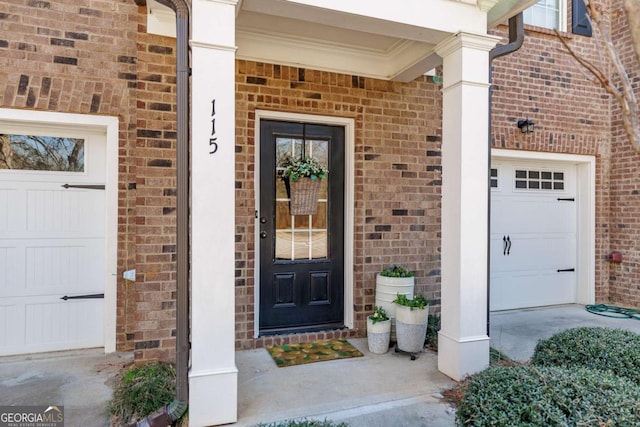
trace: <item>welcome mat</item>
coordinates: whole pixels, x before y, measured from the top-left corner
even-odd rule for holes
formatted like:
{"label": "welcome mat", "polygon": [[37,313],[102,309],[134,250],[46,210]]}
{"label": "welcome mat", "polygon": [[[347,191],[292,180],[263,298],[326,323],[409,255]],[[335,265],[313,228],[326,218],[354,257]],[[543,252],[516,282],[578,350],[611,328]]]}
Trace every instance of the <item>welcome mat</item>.
{"label": "welcome mat", "polygon": [[322,340],[310,342],[294,344],[285,344],[277,346],[267,346],[265,347],[275,362],[278,367],[283,367],[323,361],[343,359],[362,356],[364,355],[346,340],[336,340]]}

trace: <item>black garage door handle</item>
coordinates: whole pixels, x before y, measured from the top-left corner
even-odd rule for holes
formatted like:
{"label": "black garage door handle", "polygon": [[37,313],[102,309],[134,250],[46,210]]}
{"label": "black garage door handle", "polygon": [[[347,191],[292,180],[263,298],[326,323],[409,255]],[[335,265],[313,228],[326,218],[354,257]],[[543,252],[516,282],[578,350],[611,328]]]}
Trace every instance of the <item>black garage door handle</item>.
{"label": "black garage door handle", "polygon": [[574,272],[575,270],[575,268],[570,268],[566,269],[558,269],[557,272]]}
{"label": "black garage door handle", "polygon": [[104,293],[100,293],[102,294],[92,294],[73,296],[68,296],[66,295],[60,298],[61,299],[67,301],[65,300],[78,299],[99,299],[104,298]]}

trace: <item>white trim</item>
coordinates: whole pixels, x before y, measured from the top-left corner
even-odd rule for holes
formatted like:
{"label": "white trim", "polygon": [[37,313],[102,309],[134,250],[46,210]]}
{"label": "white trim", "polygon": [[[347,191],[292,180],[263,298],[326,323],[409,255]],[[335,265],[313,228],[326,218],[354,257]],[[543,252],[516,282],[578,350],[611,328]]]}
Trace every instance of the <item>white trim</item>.
{"label": "white trim", "polygon": [[[256,211],[259,206],[260,194],[260,184],[259,180],[260,174],[260,120],[267,119],[313,123],[345,127],[345,184],[344,193],[345,197],[344,228],[344,323],[347,328],[353,329],[354,325],[353,297],[354,287],[353,274],[354,252],[354,216],[355,150],[355,124],[354,119],[338,117],[259,110],[255,110],[255,117],[255,201]],[[260,283],[259,278],[260,266],[259,223],[256,218],[255,246],[254,295],[254,338],[258,338],[259,332]]]}
{"label": "white trim", "polygon": [[108,353],[116,351],[116,311],[117,289],[117,200],[118,166],[118,118],[114,117],[39,111],[1,108],[0,113],[0,120],[13,123],[43,125],[54,128],[59,127],[72,127],[76,129],[87,129],[93,131],[97,131],[106,135],[105,160],[105,185],[107,210],[106,215],[105,240],[106,270],[104,301],[105,307],[104,330],[104,352]]}
{"label": "white trim", "polygon": [[577,260],[576,273],[577,271],[576,304],[593,304],[595,300],[595,193],[596,160],[595,156],[541,152],[534,152],[519,150],[491,149],[491,158],[498,160],[531,160],[560,162],[576,164],[577,233],[576,256]]}

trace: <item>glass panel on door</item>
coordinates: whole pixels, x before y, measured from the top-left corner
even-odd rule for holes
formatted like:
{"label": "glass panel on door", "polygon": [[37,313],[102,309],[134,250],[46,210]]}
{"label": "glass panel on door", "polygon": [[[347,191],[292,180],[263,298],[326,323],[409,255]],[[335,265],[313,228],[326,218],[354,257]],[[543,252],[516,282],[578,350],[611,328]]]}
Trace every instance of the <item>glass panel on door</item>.
{"label": "glass panel on door", "polygon": [[291,215],[289,209],[290,199],[284,181],[280,178],[280,174],[283,169],[280,165],[287,156],[298,158],[304,156],[313,158],[323,165],[328,165],[328,141],[319,139],[309,139],[282,137],[276,137],[276,146],[275,171],[276,175],[275,250],[275,260],[300,260],[323,259],[328,257],[327,208],[327,190],[331,176],[321,180],[317,213],[313,215]]}

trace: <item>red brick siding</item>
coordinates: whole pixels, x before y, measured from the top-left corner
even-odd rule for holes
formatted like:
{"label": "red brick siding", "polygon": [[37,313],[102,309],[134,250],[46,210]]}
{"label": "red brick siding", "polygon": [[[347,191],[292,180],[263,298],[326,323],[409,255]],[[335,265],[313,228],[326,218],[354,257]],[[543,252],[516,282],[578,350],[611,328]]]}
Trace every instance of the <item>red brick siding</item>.
{"label": "red brick siding", "polygon": [[441,98],[438,86],[424,78],[405,84],[276,65],[237,61],[236,88],[236,122],[237,126],[236,161],[236,313],[236,348],[250,348],[284,340],[299,341],[310,334],[254,340],[255,256],[255,181],[254,167],[255,147],[254,134],[256,109],[345,117],[355,119],[355,197],[354,292],[355,330],[315,334],[311,337],[363,336],[365,329],[366,316],[372,311],[375,300],[375,275],[384,265],[394,262],[403,264],[416,273],[416,289],[439,304],[440,262],[440,184]]}
{"label": "red brick siding", "polygon": [[137,109],[135,162],[137,167],[136,186],[136,258],[137,280],[134,288],[135,344],[135,360],[157,359],[170,360],[175,357],[175,307],[176,275],[175,271],[176,241],[176,98],[175,39],[146,33],[146,10],[142,7],[138,16],[140,30],[137,37],[137,82],[136,101]]}
{"label": "red brick siding", "polygon": [[[610,169],[611,217],[609,225],[610,237],[610,246],[606,248],[606,252],[616,250],[622,252],[623,260],[622,264],[610,264],[609,273],[610,301],[621,306],[640,306],[640,234],[640,153],[634,150],[623,128],[619,105],[613,102],[611,164]],[[626,17],[622,12],[620,0],[614,0],[612,4],[616,13],[612,14],[611,29],[616,45],[634,88],[635,95],[640,101],[640,67],[634,54]]]}

